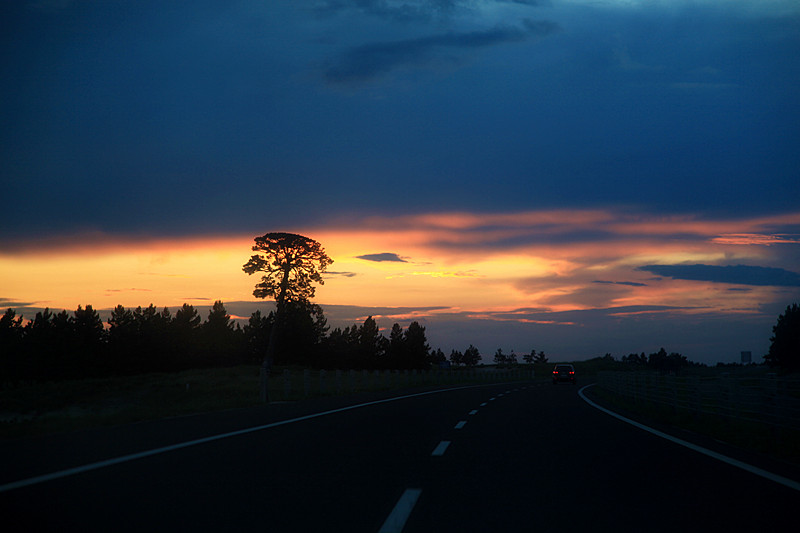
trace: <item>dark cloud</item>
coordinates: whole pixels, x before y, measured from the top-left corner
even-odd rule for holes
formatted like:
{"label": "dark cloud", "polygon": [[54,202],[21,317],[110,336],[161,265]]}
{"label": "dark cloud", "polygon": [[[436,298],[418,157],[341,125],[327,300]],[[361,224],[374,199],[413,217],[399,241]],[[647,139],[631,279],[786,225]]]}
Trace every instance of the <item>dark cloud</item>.
{"label": "dark cloud", "polygon": [[721,266],[697,264],[693,265],[648,265],[636,268],[637,270],[650,272],[662,276],[686,280],[761,286],[779,286],[796,287],[800,286],[800,274],[780,268],[738,265],[732,266]]}
{"label": "dark cloud", "polygon": [[106,289],[107,294],[108,293],[133,292],[152,292],[152,289],[140,288],[128,288],[126,289]]}
{"label": "dark cloud", "polygon": [[482,48],[505,43],[522,41],[533,36],[543,37],[556,31],[559,27],[556,23],[548,21],[534,21],[526,19],[523,23],[523,28],[513,27],[500,27],[488,30],[445,34],[390,42],[365,44],[351,48],[329,66],[324,73],[325,79],[332,83],[354,83],[366,81],[380,76],[399,67],[422,66],[435,60],[437,51],[443,48],[468,49]]}
{"label": "dark cloud", "polygon": [[[445,17],[464,10],[468,10],[474,7],[469,0],[415,0],[399,2],[388,0],[327,0],[316,4],[311,10],[317,15],[325,17],[337,15],[344,12],[355,12],[386,19],[403,22],[429,20],[435,17]],[[495,0],[496,3],[517,4],[528,6],[534,6],[549,5],[549,0]]]}
{"label": "dark cloud", "polygon": [[594,280],[593,283],[602,284],[610,284],[623,285],[637,287],[648,286],[644,283],[635,282],[621,281],[612,281],[598,280]]}
{"label": "dark cloud", "polygon": [[357,273],[351,272],[336,272],[329,271],[325,272],[325,277],[331,276],[335,276],[348,277],[348,278],[357,276]]}
{"label": "dark cloud", "polygon": [[312,8],[314,13],[320,16],[330,16],[349,11],[356,11],[367,15],[399,21],[409,21],[430,20],[433,16],[450,13],[463,2],[459,0],[429,0],[421,2],[390,2],[386,0],[328,0],[319,3]]}
{"label": "dark cloud", "polygon": [[6,308],[27,307],[33,305],[33,302],[27,302],[19,301],[15,299],[5,298],[0,297],[0,308]]}
{"label": "dark cloud", "polygon": [[560,306],[566,305],[573,306],[597,308],[606,308],[612,306],[620,295],[629,294],[633,289],[620,286],[628,284],[623,284],[609,283],[611,284],[590,285],[562,294],[558,294],[541,298],[539,302],[553,306],[557,305]]}
{"label": "dark cloud", "polygon": [[367,254],[356,257],[360,259],[377,262],[407,262],[394,253],[378,253],[374,254]]}

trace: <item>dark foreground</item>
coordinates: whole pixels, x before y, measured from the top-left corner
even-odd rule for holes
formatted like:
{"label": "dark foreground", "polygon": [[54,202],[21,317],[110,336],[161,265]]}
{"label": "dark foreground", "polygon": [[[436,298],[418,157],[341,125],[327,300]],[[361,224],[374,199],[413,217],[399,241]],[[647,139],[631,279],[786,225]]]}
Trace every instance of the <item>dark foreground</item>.
{"label": "dark foreground", "polygon": [[[409,489],[419,496],[395,529],[409,532],[566,531],[733,531],[783,529],[794,522],[799,492],[664,440],[595,410],[577,395],[579,387],[538,382],[479,386],[363,406],[172,450],[0,493],[0,509],[4,531],[332,531],[369,532],[390,531],[387,519]],[[390,396],[386,394],[272,406],[93,430],[46,438],[11,441],[0,444],[3,461],[0,484],[209,436],[345,407]],[[775,472],[797,480],[797,471]],[[773,470],[784,465],[764,464]]]}

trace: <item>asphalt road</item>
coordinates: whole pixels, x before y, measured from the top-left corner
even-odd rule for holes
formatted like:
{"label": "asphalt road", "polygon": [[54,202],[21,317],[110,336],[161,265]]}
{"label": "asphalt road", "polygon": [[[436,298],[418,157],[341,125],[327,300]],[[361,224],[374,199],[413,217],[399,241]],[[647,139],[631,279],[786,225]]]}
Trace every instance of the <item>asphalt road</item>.
{"label": "asphalt road", "polygon": [[[481,386],[427,394],[352,408],[355,404],[388,399],[389,395],[306,402],[80,432],[56,437],[1,443],[0,510],[3,531],[310,531],[383,532],[602,531],[751,531],[784,530],[796,521],[800,492],[652,435],[595,409],[578,396],[578,387],[537,382]],[[10,482],[171,445],[178,448],[20,487],[8,488]],[[311,415],[305,419],[220,438],[214,436]],[[181,443],[206,437],[213,439],[184,447]]]}

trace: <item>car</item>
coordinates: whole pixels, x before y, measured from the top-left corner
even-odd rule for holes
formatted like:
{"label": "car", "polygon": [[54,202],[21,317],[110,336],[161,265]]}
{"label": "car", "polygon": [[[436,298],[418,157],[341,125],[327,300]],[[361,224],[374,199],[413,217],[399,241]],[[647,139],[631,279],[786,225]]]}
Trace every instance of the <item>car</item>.
{"label": "car", "polygon": [[571,382],[576,385],[576,376],[574,368],[572,364],[557,364],[554,369],[552,373],[553,384],[555,385],[560,381],[564,381]]}

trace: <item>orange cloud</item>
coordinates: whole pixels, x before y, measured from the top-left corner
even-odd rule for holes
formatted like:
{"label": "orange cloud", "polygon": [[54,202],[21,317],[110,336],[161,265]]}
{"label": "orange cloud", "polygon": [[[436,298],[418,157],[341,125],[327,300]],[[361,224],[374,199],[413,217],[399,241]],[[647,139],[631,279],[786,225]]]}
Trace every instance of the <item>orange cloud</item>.
{"label": "orange cloud", "polygon": [[[749,287],[746,291],[706,282],[665,279],[635,269],[647,264],[728,264],[732,262],[790,268],[784,247],[763,245],[793,243],[792,232],[800,223],[800,213],[734,220],[706,220],[691,216],[660,217],[607,210],[549,210],[501,214],[440,213],[395,217],[373,217],[363,221],[296,228],[292,230],[320,241],[335,262],[315,300],[323,304],[374,306],[456,308],[479,315],[486,310],[531,307],[562,311],[609,307],[662,305],[744,312],[782,297],[774,287]],[[251,254],[252,235],[177,238],[118,238],[97,233],[80,238],[33,242],[0,252],[0,298],[72,309],[88,303],[98,308],[141,305],[177,306],[190,301],[249,301],[258,276],[248,276],[240,270]],[[366,261],[358,258],[378,253],[397,255],[402,261]],[[405,314],[394,319],[413,317]]]}

